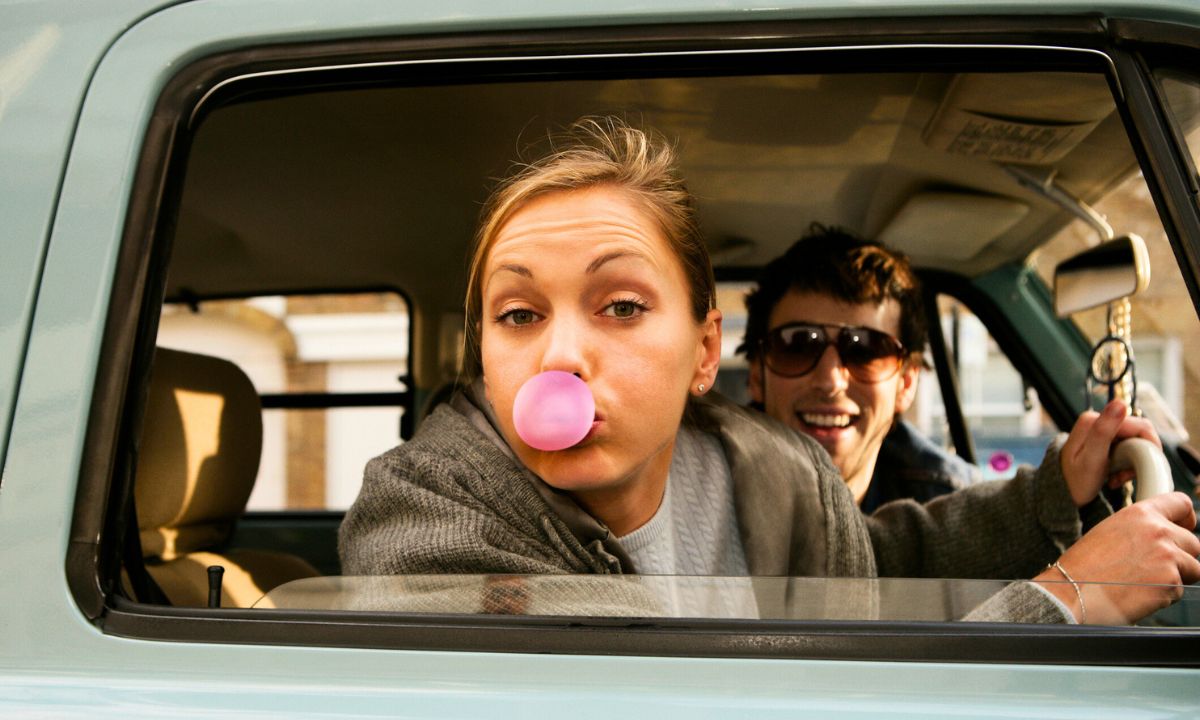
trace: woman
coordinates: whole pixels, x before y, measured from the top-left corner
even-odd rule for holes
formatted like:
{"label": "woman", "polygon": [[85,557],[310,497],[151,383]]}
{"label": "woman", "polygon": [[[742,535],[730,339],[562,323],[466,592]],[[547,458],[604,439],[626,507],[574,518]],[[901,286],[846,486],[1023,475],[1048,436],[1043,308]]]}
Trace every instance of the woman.
{"label": "woman", "polygon": [[[1146,433],[1138,422],[1121,423],[1097,443],[1092,422],[1066,445],[1088,471],[1068,486],[1055,445],[1040,468],[1007,483],[982,485],[929,504],[863,518],[822,448],[767,418],[710,395],[719,360],[721,328],[711,267],[696,226],[692,204],[667,144],[611,118],[577,122],[555,152],[523,169],[498,189],[485,209],[471,264],[466,306],[469,387],[429,416],[413,440],[370,461],[360,495],[341,528],[340,549],[345,574],[462,573],[611,573],[855,577],[885,576],[991,578],[1028,577],[1061,583],[1012,585],[976,614],[977,618],[1034,621],[1125,621],[1166,605],[1174,590],[1131,590],[1115,602],[1086,601],[1082,590],[1047,565],[1070,547],[1062,561],[1084,579],[1189,581],[1200,577],[1189,527],[1190,502],[1182,495],[1131,518],[1120,512],[1096,529],[1108,538],[1169,535],[1177,554],[1159,543],[1153,574],[1132,561],[1104,576],[1081,575],[1107,553],[1077,538],[1111,513],[1098,495],[1112,438]],[[511,419],[515,394],[527,379],[550,369],[573,373],[585,381],[596,399],[595,421],[584,440],[564,451],[538,451],[521,440]]]}

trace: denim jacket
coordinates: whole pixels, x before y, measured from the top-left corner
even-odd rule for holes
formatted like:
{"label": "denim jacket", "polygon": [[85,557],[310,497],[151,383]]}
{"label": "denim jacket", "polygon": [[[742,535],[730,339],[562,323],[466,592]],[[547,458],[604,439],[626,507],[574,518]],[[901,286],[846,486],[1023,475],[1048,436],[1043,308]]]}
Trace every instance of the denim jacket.
{"label": "denim jacket", "polygon": [[947,452],[922,435],[910,423],[899,417],[883,441],[869,487],[861,505],[862,511],[869,515],[882,505],[895,499],[910,498],[924,502],[974,483],[982,477],[979,469],[958,456]]}

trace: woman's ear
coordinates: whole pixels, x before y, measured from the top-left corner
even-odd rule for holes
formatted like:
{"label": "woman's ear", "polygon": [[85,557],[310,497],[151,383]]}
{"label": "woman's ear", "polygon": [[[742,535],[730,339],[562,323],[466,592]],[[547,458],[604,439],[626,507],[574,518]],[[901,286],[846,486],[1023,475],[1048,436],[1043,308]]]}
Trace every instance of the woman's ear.
{"label": "woman's ear", "polygon": [[691,389],[699,394],[703,394],[713,387],[721,359],[722,313],[716,308],[709,310],[702,324],[700,342],[698,349],[698,356],[697,369],[692,381]]}

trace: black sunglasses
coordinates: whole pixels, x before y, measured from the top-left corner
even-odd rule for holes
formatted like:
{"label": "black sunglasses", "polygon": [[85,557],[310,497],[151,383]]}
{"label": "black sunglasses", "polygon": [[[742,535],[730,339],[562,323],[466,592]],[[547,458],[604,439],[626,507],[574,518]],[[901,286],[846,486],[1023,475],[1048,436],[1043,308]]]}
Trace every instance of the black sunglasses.
{"label": "black sunglasses", "polygon": [[761,344],[762,355],[765,365],[778,375],[785,377],[799,377],[812,371],[817,366],[827,346],[834,345],[842,364],[854,379],[866,383],[881,382],[894,376],[899,370],[906,353],[904,346],[895,338],[887,333],[869,328],[836,324],[821,324],[798,322],[787,324],[771,330]]}

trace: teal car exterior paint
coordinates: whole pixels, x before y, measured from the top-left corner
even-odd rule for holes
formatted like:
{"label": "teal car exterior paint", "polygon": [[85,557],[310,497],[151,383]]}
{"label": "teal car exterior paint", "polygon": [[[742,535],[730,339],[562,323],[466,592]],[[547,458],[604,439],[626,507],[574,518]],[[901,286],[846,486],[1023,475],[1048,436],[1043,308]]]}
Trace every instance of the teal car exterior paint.
{"label": "teal car exterior paint", "polygon": [[[729,639],[722,652],[692,657],[606,649],[563,652],[524,639],[519,651],[356,646],[336,640],[320,643],[265,641],[249,611],[229,611],[249,629],[223,637],[174,635],[153,610],[142,611],[143,631],[110,623],[112,587],[81,583],[77,568],[87,562],[100,563],[99,521],[78,519],[110,501],[108,486],[81,483],[81,476],[111,471],[95,466],[101,460],[120,465],[94,438],[118,436],[125,387],[100,371],[114,342],[130,344],[140,308],[112,306],[130,297],[119,268],[135,259],[126,241],[131,225],[152,231],[158,199],[134,195],[135,184],[166,170],[176,120],[162,113],[162,93],[183,70],[214,57],[262,49],[339,43],[586,29],[596,38],[606,29],[751,24],[764,34],[772,23],[941,18],[1034,20],[1049,15],[1106,23],[1109,17],[1170,23],[1200,39],[1200,7],[1193,2],[798,2],[766,5],[750,2],[495,3],[460,0],[433,3],[197,0],[193,2],[0,2],[0,435],[0,717],[259,716],[330,717],[650,717],[807,716],[870,717],[1187,717],[1200,713],[1200,653],[1172,668],[1095,662],[1081,643],[1078,662],[1003,662],[990,655],[953,661],[861,659],[817,649],[806,657],[803,630],[791,634],[795,657],[760,657]],[[983,290],[998,299],[1023,279],[1017,271],[989,276]],[[1095,633],[1090,627],[1052,635],[1059,648]],[[1067,356],[1079,341],[1061,326],[1049,325]],[[454,51],[435,49],[417,63],[455,63]],[[475,630],[482,636],[503,636],[504,628],[488,624]],[[1199,267],[1184,246],[1185,278]],[[638,53],[673,52],[648,41]],[[268,620],[285,636],[290,618]],[[430,627],[430,636],[471,630]],[[146,161],[147,146],[157,146],[158,163]],[[268,63],[250,74],[288,70]],[[197,89],[193,102],[217,88]],[[1169,182],[1170,167],[1155,182]]]}

